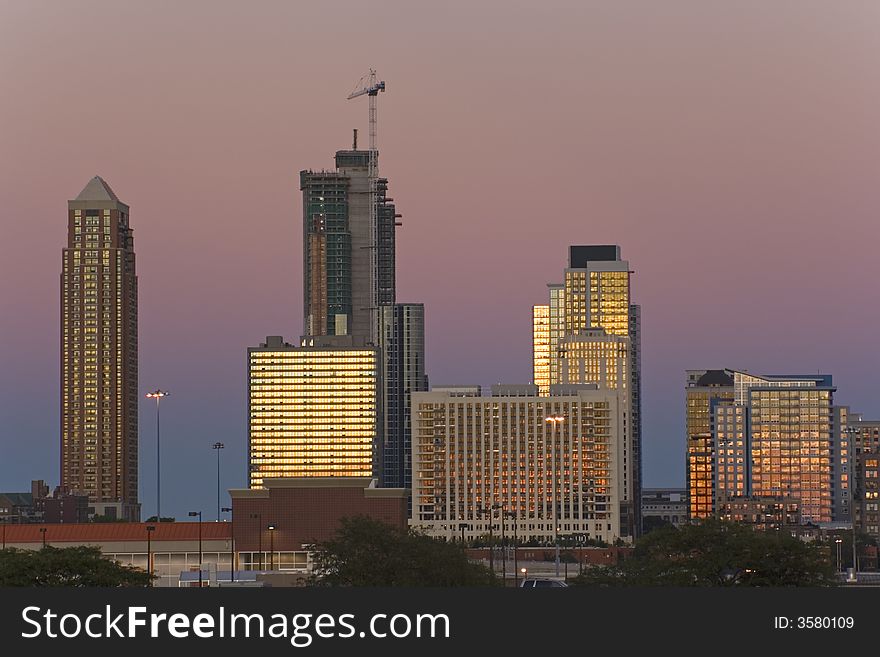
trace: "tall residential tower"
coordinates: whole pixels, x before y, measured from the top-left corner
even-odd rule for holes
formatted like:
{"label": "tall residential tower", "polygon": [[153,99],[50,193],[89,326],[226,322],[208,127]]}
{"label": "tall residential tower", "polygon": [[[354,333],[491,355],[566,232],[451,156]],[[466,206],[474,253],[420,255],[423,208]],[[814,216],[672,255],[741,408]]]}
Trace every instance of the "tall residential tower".
{"label": "tall residential tower", "polygon": [[641,441],[640,400],[641,380],[640,357],[641,320],[640,307],[631,303],[630,264],[621,258],[620,247],[616,245],[576,245],[569,247],[568,263],[562,284],[549,284],[549,303],[533,307],[533,357],[534,383],[545,396],[554,384],[597,384],[601,388],[617,392],[626,411],[624,415],[626,440],[620,441],[619,468],[620,531],[622,536],[637,536],[640,530]]}
{"label": "tall residential tower", "polygon": [[93,513],[129,520],[139,520],[138,484],[138,372],[137,283],[133,237],[129,222],[129,206],[122,202],[103,179],[95,176],[75,199],[68,202],[68,242],[62,256],[61,297],[61,485],[76,493],[87,495]]}

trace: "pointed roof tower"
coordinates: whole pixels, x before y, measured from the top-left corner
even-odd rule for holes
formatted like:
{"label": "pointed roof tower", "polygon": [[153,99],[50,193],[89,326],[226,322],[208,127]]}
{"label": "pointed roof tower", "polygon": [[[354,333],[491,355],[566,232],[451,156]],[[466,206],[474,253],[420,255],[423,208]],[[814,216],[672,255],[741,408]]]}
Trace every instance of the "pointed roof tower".
{"label": "pointed roof tower", "polygon": [[75,201],[109,201],[120,202],[118,198],[106,181],[99,176],[95,176],[87,184],[76,198]]}

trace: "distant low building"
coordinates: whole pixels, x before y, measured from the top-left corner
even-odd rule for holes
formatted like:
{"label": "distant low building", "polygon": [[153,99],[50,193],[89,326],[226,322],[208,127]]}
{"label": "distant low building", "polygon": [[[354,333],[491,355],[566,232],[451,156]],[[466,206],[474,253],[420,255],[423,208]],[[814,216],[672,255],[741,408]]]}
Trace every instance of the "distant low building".
{"label": "distant low building", "polygon": [[37,500],[35,505],[42,522],[47,524],[68,523],[84,523],[89,521],[89,503],[88,496],[71,493],[66,487],[57,486],[51,495]]}
{"label": "distant low building", "polygon": [[732,497],[719,500],[718,516],[723,520],[753,525],[757,529],[771,530],[800,525],[802,521],[798,500],[788,497],[749,496],[751,497]]}
{"label": "distant low building", "polygon": [[641,499],[642,532],[646,532],[650,530],[668,524],[676,527],[688,523],[688,505],[687,490],[678,488],[643,488]]}
{"label": "distant low building", "polygon": [[57,486],[50,496],[49,488],[43,480],[33,480],[30,493],[0,493],[0,522],[11,524],[40,523],[48,524],[63,523],[84,523],[89,521],[90,509],[88,496],[72,494],[66,487]]}
{"label": "distant low building", "polygon": [[203,571],[203,582],[207,585],[213,573],[225,569],[228,575],[231,558],[231,523],[203,522],[200,529],[198,522],[166,522],[158,523],[113,522],[47,525],[43,523],[7,526],[3,535],[5,548],[40,550],[44,545],[59,548],[85,546],[98,547],[104,556],[120,563],[147,570],[148,558],[157,577],[153,585],[158,587],[178,587],[182,572],[194,571],[198,581],[200,557]]}

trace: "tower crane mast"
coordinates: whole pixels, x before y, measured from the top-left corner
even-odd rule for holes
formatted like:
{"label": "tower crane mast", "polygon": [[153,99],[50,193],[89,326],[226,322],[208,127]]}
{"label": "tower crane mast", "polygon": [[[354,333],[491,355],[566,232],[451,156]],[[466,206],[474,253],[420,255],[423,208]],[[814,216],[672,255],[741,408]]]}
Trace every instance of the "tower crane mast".
{"label": "tower crane mast", "polygon": [[371,237],[370,254],[370,293],[371,321],[374,340],[378,337],[378,307],[379,303],[378,280],[378,246],[379,242],[378,227],[378,189],[377,138],[377,99],[379,92],[384,92],[386,88],[385,81],[378,81],[375,69],[370,69],[368,75],[361,78],[353,91],[348,95],[347,101],[366,95],[368,95],[369,131],[368,173],[370,196],[369,200],[370,210],[370,233]]}

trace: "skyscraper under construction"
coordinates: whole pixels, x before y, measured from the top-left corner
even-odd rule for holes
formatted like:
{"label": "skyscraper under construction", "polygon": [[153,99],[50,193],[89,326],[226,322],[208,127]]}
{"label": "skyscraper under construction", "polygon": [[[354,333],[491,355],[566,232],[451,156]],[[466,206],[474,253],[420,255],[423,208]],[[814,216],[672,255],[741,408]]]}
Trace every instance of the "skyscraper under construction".
{"label": "skyscraper under construction", "polygon": [[[383,486],[402,487],[409,485],[411,468],[410,398],[412,392],[427,390],[424,349],[424,307],[420,304],[396,304],[395,237],[398,216],[393,200],[387,195],[388,180],[377,176],[378,151],[358,150],[356,134],[352,149],[336,152],[334,171],[300,171],[303,211],[303,337],[348,336],[362,345],[375,347],[378,360],[376,428],[373,438],[373,475],[380,478]],[[339,440],[339,450],[345,450],[345,436],[332,436],[332,430],[323,440]],[[299,476],[294,469],[285,476]],[[336,387],[330,380],[330,396]],[[328,454],[331,459],[334,451],[331,443]]]}

